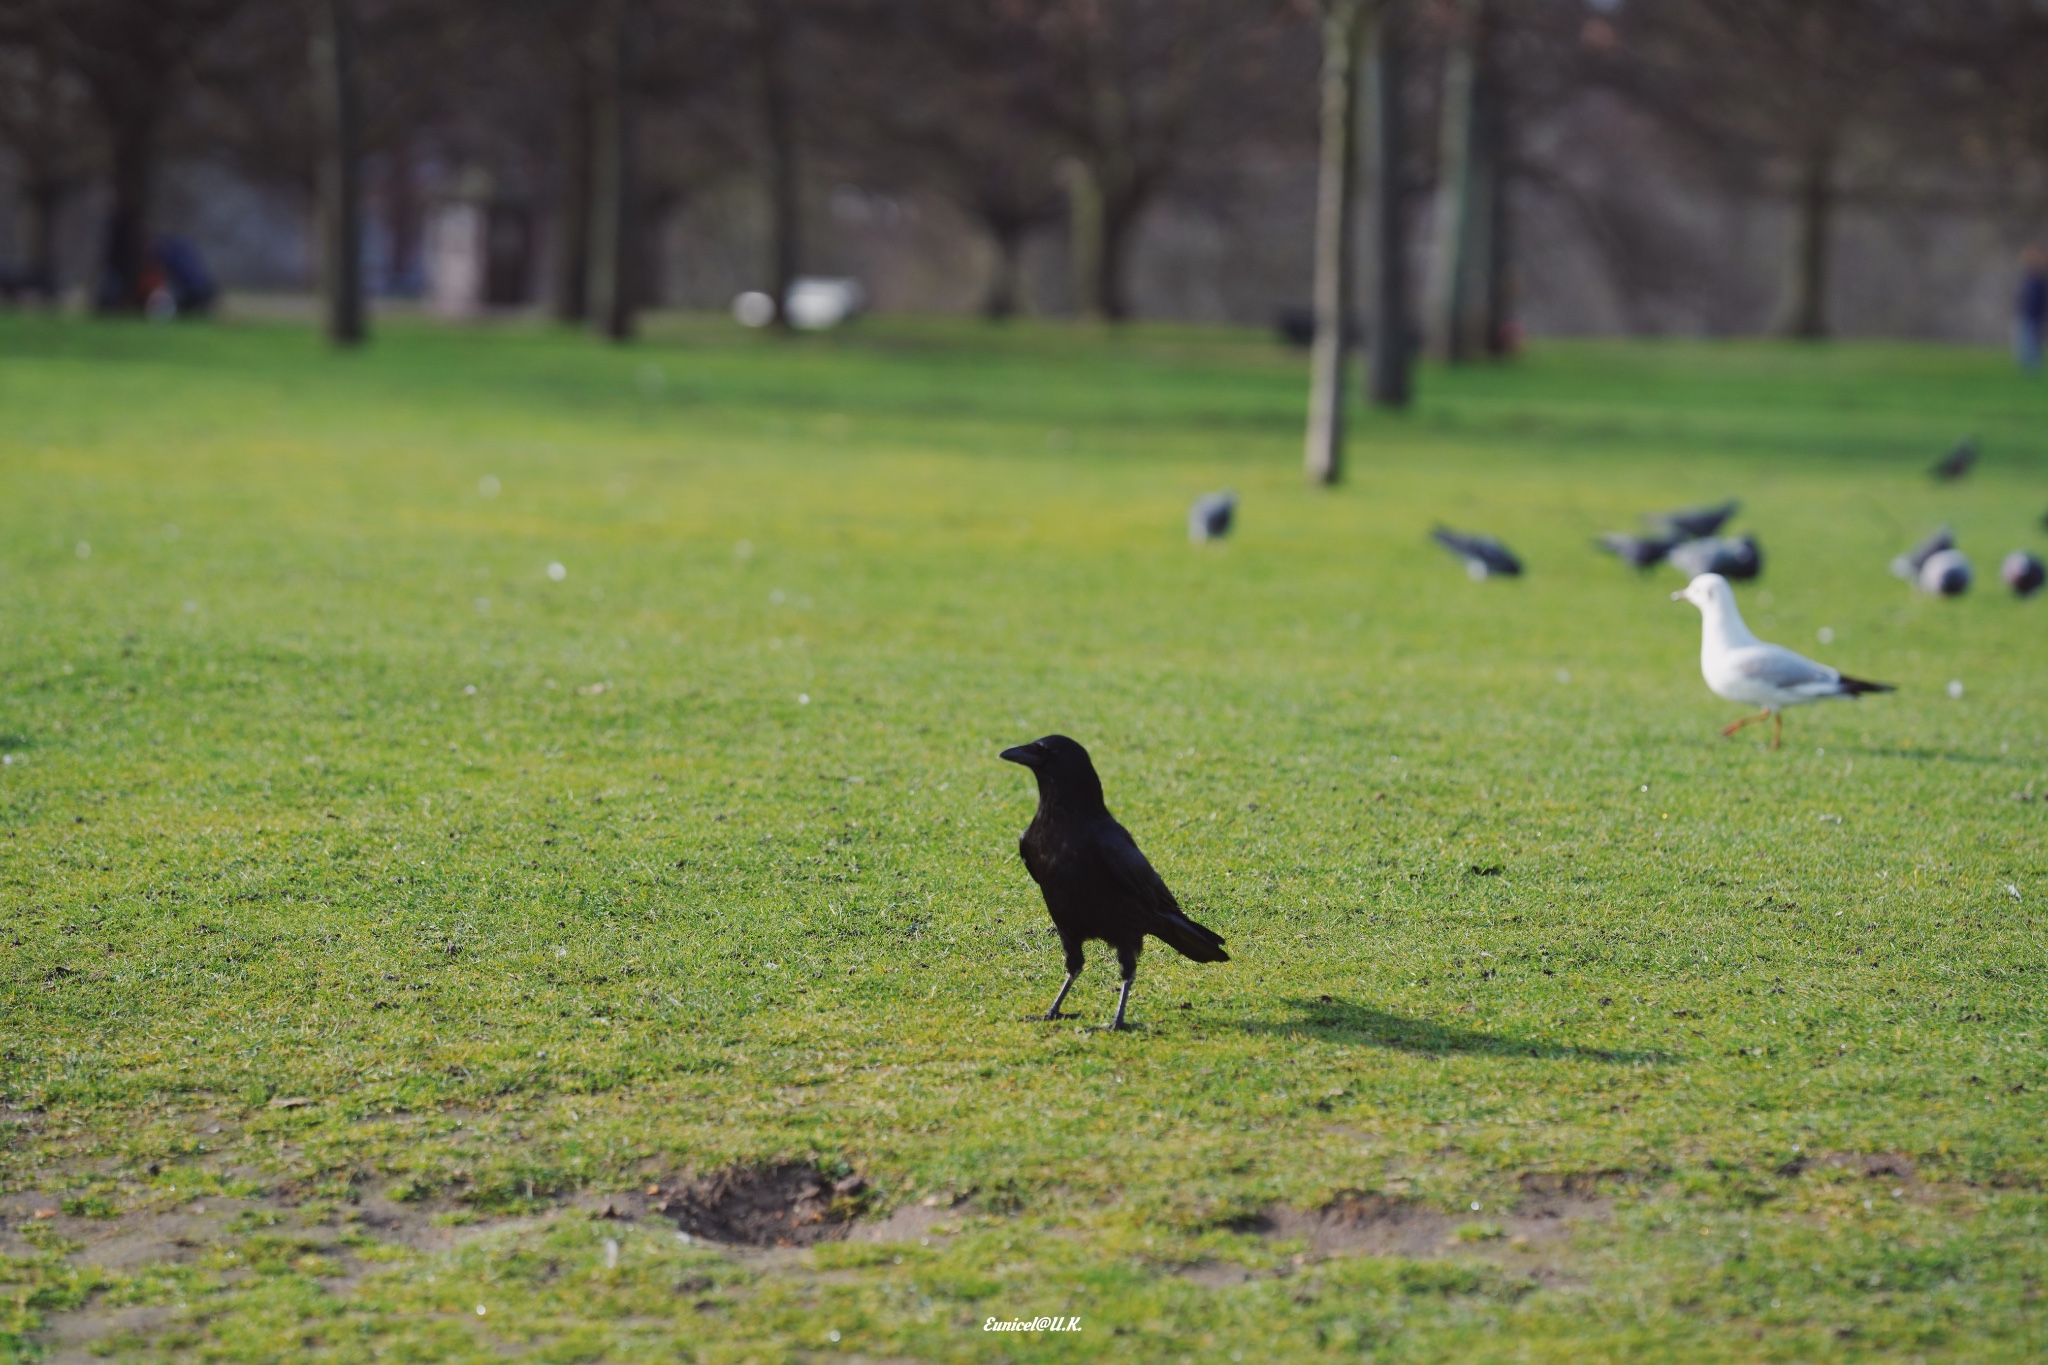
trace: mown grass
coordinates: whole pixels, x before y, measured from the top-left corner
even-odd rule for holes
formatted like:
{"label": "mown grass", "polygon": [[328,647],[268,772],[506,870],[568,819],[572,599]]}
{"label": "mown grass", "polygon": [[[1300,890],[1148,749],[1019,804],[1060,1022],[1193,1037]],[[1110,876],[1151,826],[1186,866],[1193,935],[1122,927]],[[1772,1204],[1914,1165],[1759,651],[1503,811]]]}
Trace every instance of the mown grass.
{"label": "mown grass", "polygon": [[[31,1225],[0,1264],[0,1354],[35,1356],[53,1314],[81,1303],[166,1305],[169,1322],[118,1349],[224,1359],[687,1358],[1605,1360],[2030,1359],[2044,1352],[2042,929],[2048,780],[2048,607],[2004,596],[1991,574],[2048,505],[2048,399],[1987,352],[1896,346],[1548,344],[1510,367],[1428,375],[1415,413],[1362,419],[1345,488],[1299,485],[1300,363],[1252,335],[874,320],[839,337],[776,343],[677,318],[628,351],[548,333],[388,326],[365,354],[334,357],[289,327],[158,328],[0,320],[0,626],[0,887],[1,1190],[57,1191],[108,1214],[261,1187],[317,1208],[376,1190],[496,1217],[669,1172],[796,1155],[862,1171],[878,1202],[965,1196],[950,1239],[739,1261],[642,1224],[522,1218],[465,1245],[335,1286],[333,1253],[252,1227],[236,1256],[119,1272],[82,1266]],[[1127,1036],[1023,1021],[1059,984],[1057,948],[1013,848],[1034,796],[996,749],[1056,729],[1092,747],[1116,812],[1235,960],[1213,968],[1147,955]],[[1901,692],[1790,716],[1783,752],[1714,734],[1733,715],[1698,680],[1696,614],[1585,543],[1643,510],[1734,494],[1766,547],[1766,577],[1741,595],[1756,628]],[[1615,1208],[1536,1273],[1502,1260],[1310,1259],[1247,1228],[1258,1209],[1382,1189],[1484,1218],[1530,1173],[1607,1172]],[[1884,573],[1887,557],[1946,520],[1979,562],[1980,589],[1959,601],[1918,600]],[[1503,535],[1532,565],[1526,580],[1472,584],[1423,535],[1435,520]],[[1187,500],[1222,485],[1244,495],[1240,532],[1218,547],[1185,543]],[[1911,1186],[1785,1163],[1812,1153],[1904,1153]],[[1966,430],[1987,446],[1978,474],[1937,488],[1923,467]],[[1078,1335],[983,1334],[985,1316],[1082,1315]],[[1175,1273],[1204,1260],[1279,1272],[1219,1290]],[[1098,959],[1069,1007],[1106,1017],[1115,971]]]}

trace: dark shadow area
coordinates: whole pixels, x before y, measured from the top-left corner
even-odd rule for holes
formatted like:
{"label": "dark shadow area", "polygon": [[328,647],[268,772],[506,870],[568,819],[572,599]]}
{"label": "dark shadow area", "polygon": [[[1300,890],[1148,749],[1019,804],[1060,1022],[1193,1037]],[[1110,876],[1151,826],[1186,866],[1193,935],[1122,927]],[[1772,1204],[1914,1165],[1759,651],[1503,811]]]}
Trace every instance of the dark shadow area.
{"label": "dark shadow area", "polygon": [[1655,1050],[1616,1050],[1589,1048],[1509,1035],[1478,1032],[1423,1019],[1410,1018],[1327,996],[1316,998],[1292,998],[1284,1002],[1296,1011],[1297,1018],[1277,1021],[1252,1021],[1241,1026],[1249,1033],[1304,1034],[1327,1042],[1380,1047],[1422,1054],[1458,1054],[1625,1063],[1671,1064],[1681,1060],[1677,1055]]}
{"label": "dark shadow area", "polygon": [[1900,759],[1920,762],[1943,761],[1987,766],[2030,767],[2031,763],[2023,756],[2003,755],[1922,748],[1841,746],[1834,751],[1844,755],[1874,758]]}

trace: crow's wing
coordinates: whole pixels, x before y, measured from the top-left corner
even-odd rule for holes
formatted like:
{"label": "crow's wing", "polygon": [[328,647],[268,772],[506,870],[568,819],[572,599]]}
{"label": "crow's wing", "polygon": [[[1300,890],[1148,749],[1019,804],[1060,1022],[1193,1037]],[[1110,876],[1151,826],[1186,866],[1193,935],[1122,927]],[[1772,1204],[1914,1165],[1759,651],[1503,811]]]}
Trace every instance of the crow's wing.
{"label": "crow's wing", "polygon": [[1180,911],[1176,898],[1142,853],[1129,833],[1112,818],[1098,824],[1094,844],[1108,870],[1117,884],[1144,909],[1154,914],[1178,915]]}
{"label": "crow's wing", "polygon": [[1186,917],[1173,894],[1121,825],[1111,819],[1104,821],[1101,836],[1096,842],[1105,866],[1153,921],[1146,930],[1194,961],[1229,961],[1221,946],[1225,941],[1220,935]]}
{"label": "crow's wing", "polygon": [[1036,857],[1029,830],[1020,838],[1018,846],[1021,858],[1034,881],[1043,887],[1046,877],[1046,869],[1041,861]]}

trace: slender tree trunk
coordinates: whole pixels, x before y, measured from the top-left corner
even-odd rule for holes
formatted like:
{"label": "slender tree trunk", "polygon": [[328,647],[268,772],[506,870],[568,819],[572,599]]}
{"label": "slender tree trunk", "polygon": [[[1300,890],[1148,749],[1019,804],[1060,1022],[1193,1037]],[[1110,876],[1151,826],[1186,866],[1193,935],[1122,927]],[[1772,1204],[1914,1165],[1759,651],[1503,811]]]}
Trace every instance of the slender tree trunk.
{"label": "slender tree trunk", "polygon": [[1486,0],[1462,0],[1445,66],[1440,161],[1429,326],[1432,349],[1446,362],[1461,363],[1485,349],[1486,275],[1492,249],[1490,244],[1497,163],[1492,144],[1491,74],[1488,68]]}
{"label": "slender tree trunk", "polygon": [[1830,334],[1827,306],[1831,222],[1833,209],[1833,149],[1825,139],[1814,141],[1805,155],[1797,197],[1789,302],[1783,330],[1789,336],[1806,339],[1824,339]]}
{"label": "slender tree trunk", "polygon": [[1410,290],[1404,162],[1406,133],[1402,98],[1406,66],[1405,35],[1401,27],[1401,0],[1384,0],[1372,25],[1368,75],[1372,134],[1372,168],[1375,224],[1373,270],[1374,327],[1369,380],[1370,399],[1376,406],[1405,408],[1412,398]]}
{"label": "slender tree trunk", "polygon": [[1091,314],[1112,323],[1120,323],[1129,319],[1131,313],[1126,286],[1126,262],[1142,201],[1136,193],[1125,188],[1099,196],[1099,241],[1094,253]]}
{"label": "slender tree trunk", "polygon": [[315,0],[310,55],[320,140],[317,176],[321,277],[325,328],[329,341],[338,346],[358,346],[366,336],[361,259],[360,118],[353,21],[349,0]]}
{"label": "slender tree trunk", "polygon": [[1099,183],[1092,167],[1084,160],[1075,157],[1064,165],[1063,174],[1068,199],[1070,260],[1075,313],[1084,319],[1101,320],[1099,285],[1101,271],[1099,262],[1103,253],[1103,205]]}
{"label": "slender tree trunk", "polygon": [[787,59],[788,27],[779,0],[764,0],[757,9],[756,52],[766,164],[764,168],[771,221],[770,226],[771,274],[776,326],[787,328],[787,301],[801,266],[801,211],[793,100]]}
{"label": "slender tree trunk", "polygon": [[596,201],[594,213],[591,292],[592,322],[600,333],[613,341],[629,341],[636,331],[635,250],[638,205],[634,158],[633,37],[634,0],[611,0],[605,13],[600,56],[600,92],[596,110]]}
{"label": "slender tree trunk", "polygon": [[1506,171],[1506,122],[1500,100],[1501,88],[1495,83],[1489,103],[1490,122],[1489,213],[1483,278],[1481,324],[1486,355],[1497,360],[1511,356],[1518,346],[1514,313],[1516,287],[1513,258],[1511,183]]}
{"label": "slender tree trunk", "polygon": [[563,129],[563,187],[559,212],[554,310],[558,322],[581,325],[589,318],[592,225],[595,193],[594,176],[595,146],[596,64],[587,35],[572,45],[570,82]]}
{"label": "slender tree trunk", "polygon": [[139,312],[145,304],[142,285],[147,247],[147,212],[154,171],[154,117],[149,113],[133,109],[111,121],[111,200],[107,216],[100,281],[96,290],[96,309],[102,313]]}
{"label": "slender tree trunk", "polygon": [[1318,193],[1315,226],[1313,298],[1314,328],[1311,356],[1311,382],[1304,471],[1311,484],[1333,485],[1341,478],[1345,435],[1347,359],[1353,308],[1354,228],[1360,41],[1365,22],[1366,0],[1331,0],[1323,15]]}
{"label": "slender tree trunk", "polygon": [[988,321],[1006,321],[1017,314],[1019,306],[1019,288],[1025,226],[1021,221],[1004,216],[985,218],[984,223],[996,250],[982,312]]}
{"label": "slender tree trunk", "polygon": [[46,302],[54,302],[58,295],[56,235],[63,194],[62,182],[45,171],[33,176],[26,187],[24,195],[27,212],[28,271],[36,289]]}

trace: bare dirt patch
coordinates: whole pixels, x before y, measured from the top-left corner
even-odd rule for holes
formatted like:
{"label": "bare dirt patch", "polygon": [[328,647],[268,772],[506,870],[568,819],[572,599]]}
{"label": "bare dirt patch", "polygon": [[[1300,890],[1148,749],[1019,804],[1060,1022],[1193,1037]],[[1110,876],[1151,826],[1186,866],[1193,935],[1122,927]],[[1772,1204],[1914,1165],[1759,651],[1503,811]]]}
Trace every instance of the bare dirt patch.
{"label": "bare dirt patch", "polygon": [[928,1242],[942,1239],[954,1230],[957,1216],[944,1206],[911,1203],[899,1206],[883,1217],[857,1221],[847,1235],[847,1240],[867,1243]]}
{"label": "bare dirt patch", "polygon": [[[1306,1242],[1312,1258],[1363,1255],[1426,1259],[1455,1254],[1480,1256],[1547,1282],[1564,1278],[1560,1256],[1575,1227],[1611,1218],[1612,1202],[1601,1191],[1603,1185],[1621,1178],[1613,1172],[1529,1173],[1519,1178],[1519,1197],[1512,1207],[1448,1213],[1420,1201],[1384,1193],[1344,1192],[1314,1210],[1274,1204],[1244,1227],[1271,1239]],[[1229,1262],[1205,1261],[1181,1270],[1182,1277],[1209,1287],[1227,1287],[1254,1278],[1251,1271]]]}
{"label": "bare dirt patch", "polygon": [[1807,1154],[1781,1165],[1776,1173],[1785,1177],[1795,1177],[1812,1170],[1838,1170],[1871,1178],[1910,1182],[1917,1177],[1917,1168],[1910,1158],[1900,1153],[1868,1153],[1829,1152]]}
{"label": "bare dirt patch", "polygon": [[160,1331],[176,1319],[176,1310],[163,1307],[130,1306],[117,1308],[92,1309],[61,1315],[42,1336],[47,1352],[42,1358],[46,1365],[71,1365],[75,1362],[98,1362],[107,1358],[109,1338],[146,1338]]}
{"label": "bare dirt patch", "polygon": [[684,1232],[715,1242],[749,1247],[799,1247],[846,1237],[863,1206],[867,1183],[858,1175],[837,1179],[807,1163],[787,1162],[769,1166],[729,1168],[682,1184],[653,1207],[673,1218]]}

